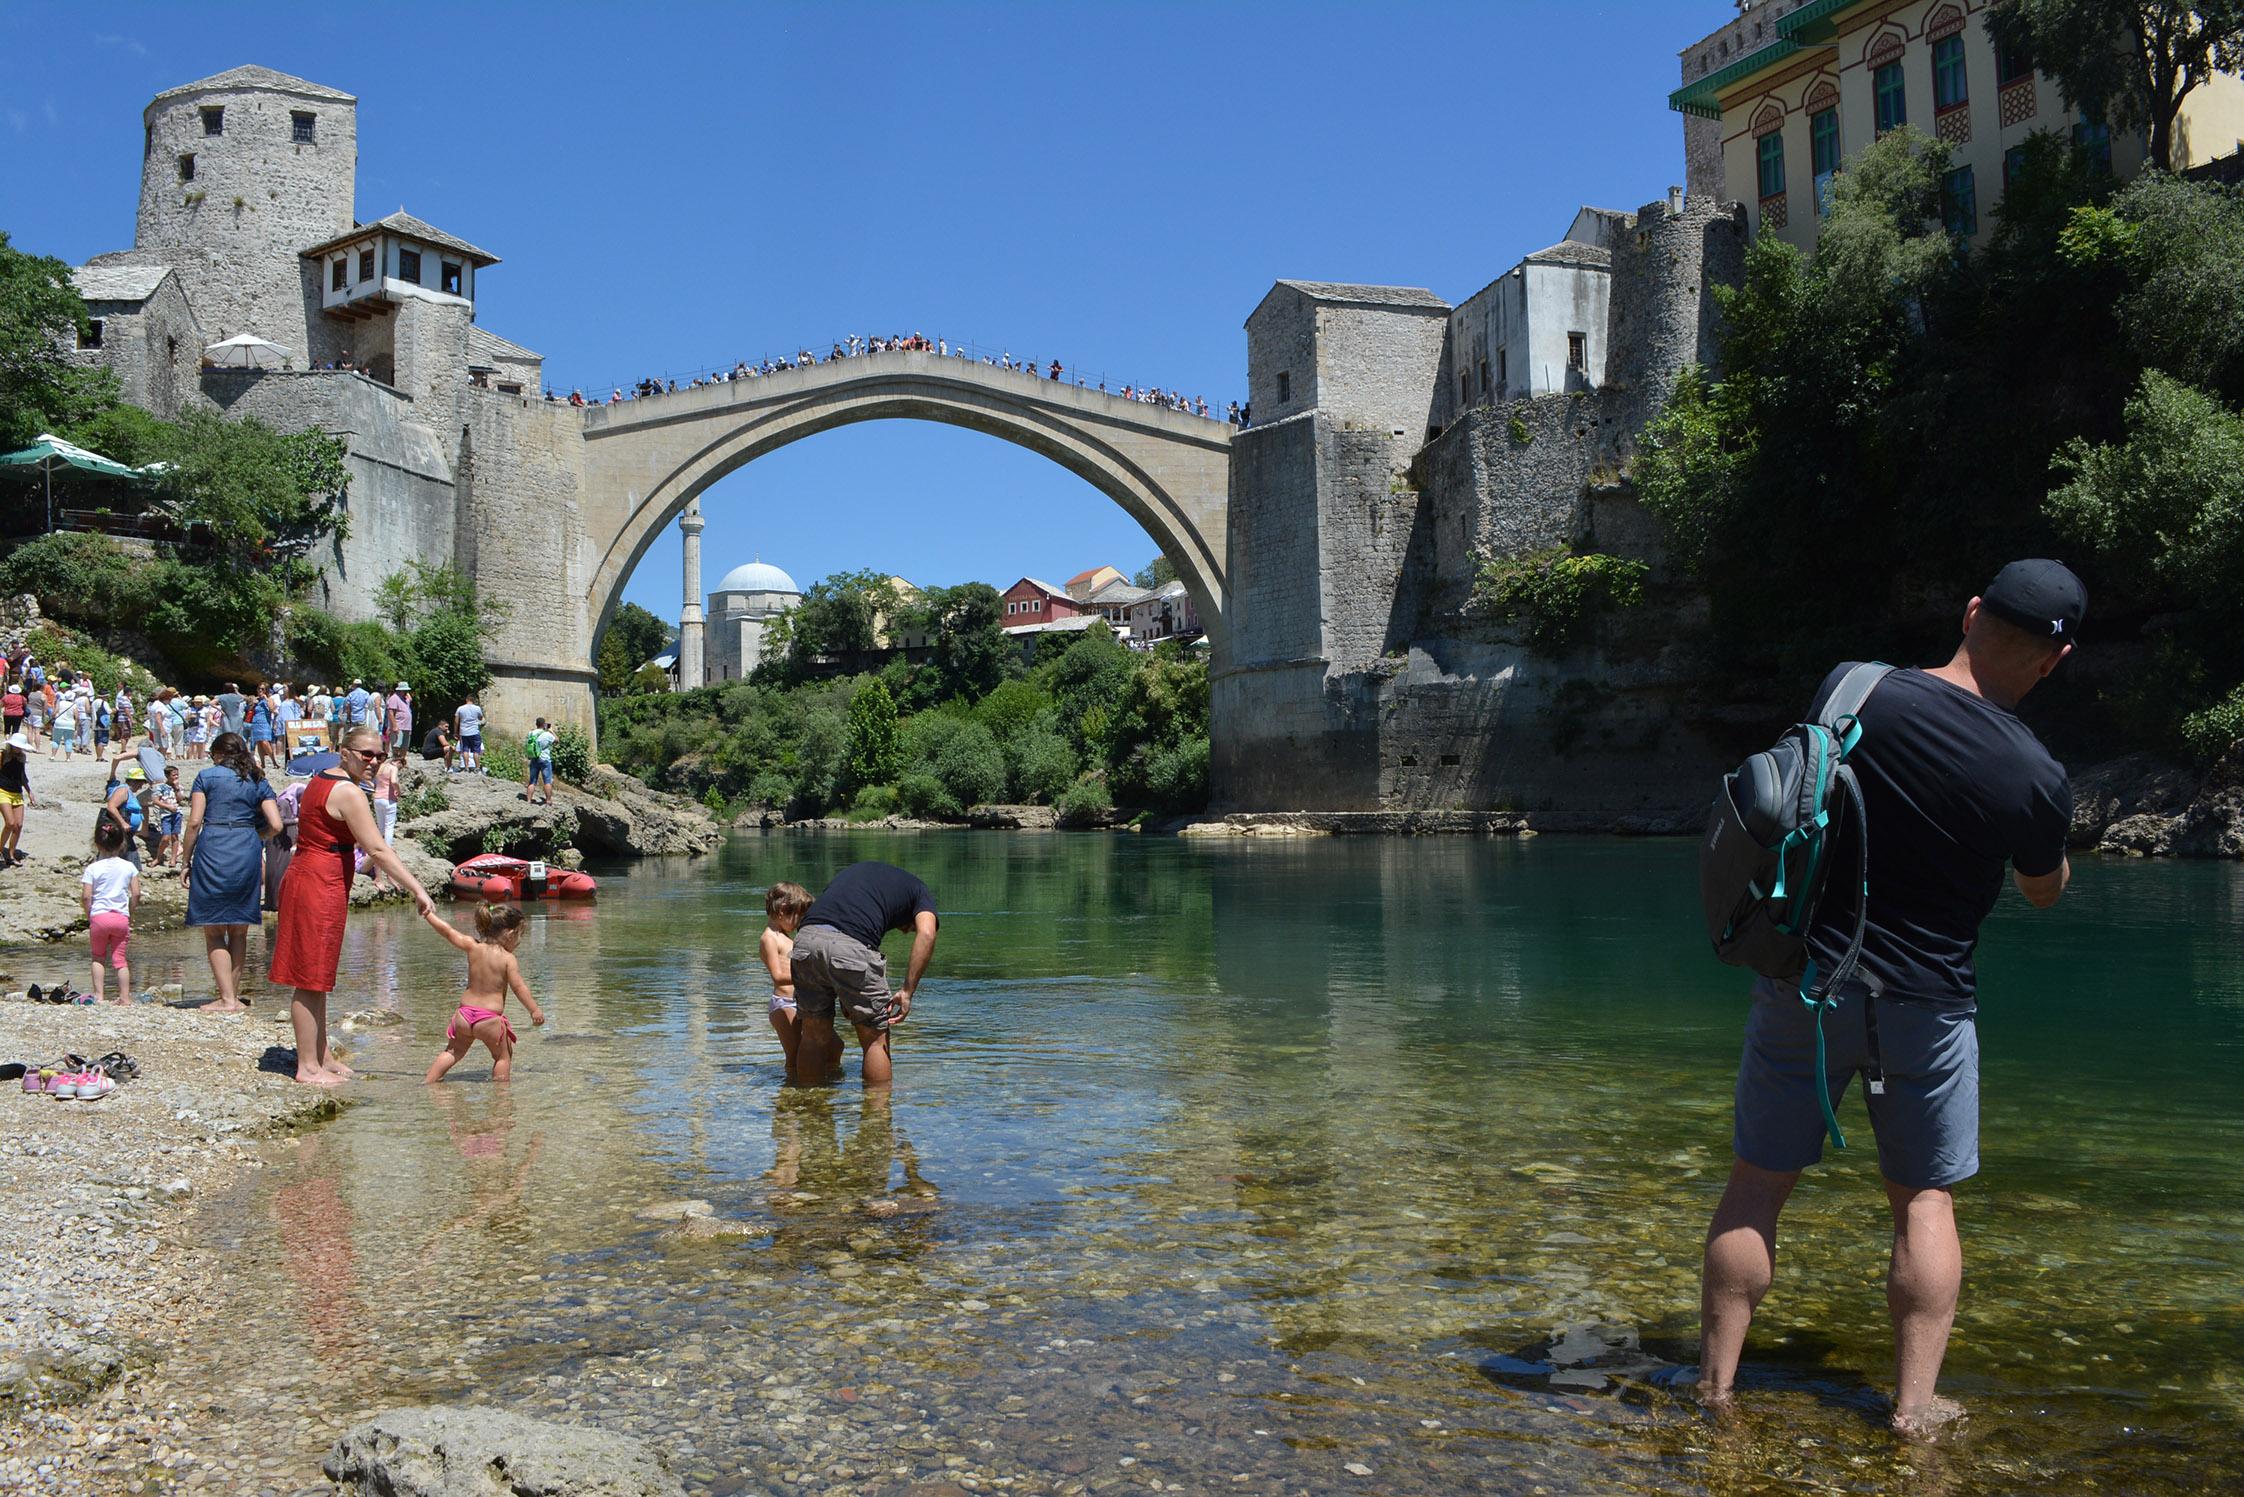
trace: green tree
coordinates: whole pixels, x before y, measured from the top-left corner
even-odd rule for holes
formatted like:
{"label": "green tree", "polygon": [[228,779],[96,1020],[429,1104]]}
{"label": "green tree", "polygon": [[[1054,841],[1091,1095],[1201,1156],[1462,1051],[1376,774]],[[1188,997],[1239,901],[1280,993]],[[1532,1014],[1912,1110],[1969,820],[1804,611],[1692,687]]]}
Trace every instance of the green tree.
{"label": "green tree", "polygon": [[973,582],[933,591],[931,601],[935,624],[933,671],[938,696],[978,700],[992,692],[1005,678],[1015,657],[1012,645],[1003,632],[1003,605],[1001,595],[987,583]]}
{"label": "green tree", "polygon": [[638,604],[626,602],[618,608],[608,625],[605,637],[618,640],[633,671],[667,650],[676,634],[668,622]]}
{"label": "green tree", "polygon": [[636,671],[636,667],[621,635],[612,631],[603,639],[595,661],[601,689],[610,694],[620,693],[628,687]]}
{"label": "green tree", "polygon": [[2048,509],[2063,533],[2092,549],[2116,578],[2134,592],[2238,618],[2244,611],[2236,580],[2244,575],[2244,418],[2204,392],[2154,370],[2147,372],[2125,411],[2126,439],[2098,445],[2076,437],[2059,450],[2054,465],[2065,481],[2048,495]]}
{"label": "green tree", "polygon": [[890,578],[871,569],[833,574],[813,584],[790,615],[791,652],[798,665],[817,657],[866,653],[878,647],[878,620],[897,615],[901,606]]}
{"label": "green tree", "polygon": [[1023,804],[1042,804],[1054,800],[1076,779],[1077,759],[1064,738],[1046,726],[1030,725],[1002,743],[1013,796]]}
{"label": "green tree", "polygon": [[1115,713],[1135,671],[1131,654],[1102,622],[1082,631],[1056,660],[1039,671],[1057,704],[1060,731],[1083,758],[1104,761],[1113,731]]}
{"label": "green tree", "polygon": [[894,780],[902,765],[895,703],[886,686],[877,678],[871,678],[852,698],[849,715],[849,743],[845,778],[851,788],[886,784]]}
{"label": "green tree", "polygon": [[1048,693],[1026,678],[1003,681],[975,705],[975,715],[1001,744],[1008,744],[1038,721],[1054,711],[1055,703]]}
{"label": "green tree", "polygon": [[73,284],[70,267],[56,258],[26,254],[12,247],[7,234],[0,231],[0,452],[28,446],[42,431],[64,432],[116,400],[115,380],[107,372],[81,368],[65,355],[87,323],[85,307]]}
{"label": "green tree", "polygon": [[1005,759],[991,733],[978,723],[966,722],[946,742],[934,760],[933,771],[953,800],[962,808],[1003,800],[1008,782]]}
{"label": "green tree", "polygon": [[2115,306],[2129,351],[2142,366],[2158,368],[2189,382],[2244,396],[2244,192],[2153,173],[2133,181],[2105,206],[2076,207],[2058,238],[2060,253],[2081,270],[2115,269],[2123,280]]}
{"label": "green tree", "polygon": [[1157,556],[1136,572],[1132,580],[1134,586],[1144,589],[1156,589],[1177,578],[1176,568],[1165,555]]}
{"label": "green tree", "polygon": [[2244,63],[2244,5],[2235,0],[1999,0],[1987,19],[1989,30],[2002,45],[2030,56],[2037,67],[2056,79],[2067,101],[2090,120],[2101,120],[2116,130],[2146,129],[2150,164],[2170,172],[2174,167],[2174,126],[2184,98],[2221,72],[2233,72]]}

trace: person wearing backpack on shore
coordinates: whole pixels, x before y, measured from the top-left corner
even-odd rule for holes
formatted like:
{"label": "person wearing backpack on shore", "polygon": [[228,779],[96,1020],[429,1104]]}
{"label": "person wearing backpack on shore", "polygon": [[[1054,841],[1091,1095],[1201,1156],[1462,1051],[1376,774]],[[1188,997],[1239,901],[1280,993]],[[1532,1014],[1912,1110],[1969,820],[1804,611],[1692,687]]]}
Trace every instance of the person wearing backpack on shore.
{"label": "person wearing backpack on shore", "polygon": [[[2016,705],[2070,653],[2087,604],[2080,580],[2053,560],[2014,561],[1963,611],[1963,642],[1946,665],[1854,676],[1859,705],[1827,720],[1826,704],[1858,668],[1850,661],[1826,678],[1811,712],[1860,788],[1855,818],[1834,817],[1829,881],[1842,893],[1807,917],[1806,970],[1797,983],[1765,975],[1756,983],[1735,1090],[1734,1167],[1707,1234],[1702,1281],[1701,1400],[1728,1405],[1751,1317],[1773,1282],[1777,1220],[1802,1171],[1819,1160],[1827,1121],[1857,1071],[1862,1072],[1894,1229],[1887,1298],[1894,1325],[1896,1382],[1890,1422],[1900,1433],[1928,1433],[1962,1411],[1934,1393],[1959,1297],[1963,1263],[1952,1190],[1978,1171],[1979,1090],[1973,954],[1980,926],[2000,895],[2003,871],[2036,909],[2055,905],[2069,881],[2070,786],[2063,769],[2015,714]],[[1860,903],[1845,885],[1860,874]],[[1702,871],[1718,840],[1711,830]]]}

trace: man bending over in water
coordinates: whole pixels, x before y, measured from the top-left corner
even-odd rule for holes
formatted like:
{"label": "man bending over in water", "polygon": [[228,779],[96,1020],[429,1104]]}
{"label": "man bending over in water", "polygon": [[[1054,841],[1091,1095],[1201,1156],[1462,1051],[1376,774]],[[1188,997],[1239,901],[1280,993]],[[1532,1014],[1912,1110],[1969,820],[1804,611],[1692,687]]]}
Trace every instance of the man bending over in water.
{"label": "man bending over in water", "polygon": [[[1836,993],[1837,1007],[1821,1015],[1829,1048],[1824,1074],[1816,1074],[1816,1015],[1792,992],[1765,978],[1757,983],[1736,1085],[1733,1171],[1707,1237],[1702,1285],[1701,1396],[1712,1405],[1727,1404],[1752,1314],[1773,1283],[1777,1218],[1804,1168],[1820,1159],[1823,1128],[1818,1086],[1837,1104],[1856,1070],[1862,1069],[1894,1231],[1887,1295],[1896,1341],[1895,1429],[1929,1431],[1961,1411],[1933,1394],[1956,1311],[1963,1265],[1951,1190],[1978,1171],[1979,1094],[1973,951],[1980,925],[2000,894],[2003,869],[2035,908],[2056,904],[2067,884],[2071,794],[2065,772],[2012,710],[2068,653],[2087,604],[2079,579],[2055,561],[2012,562],[1963,612],[1963,643],[1945,666],[1891,672],[1874,689],[1859,714],[1863,738],[1847,758],[1860,780],[1868,832],[1867,923],[1859,977]],[[1828,972],[1850,944],[1853,901],[1826,899],[1810,932],[1811,955]],[[1850,831],[1831,852],[1837,869],[1856,866]],[[1818,709],[1850,667],[1843,664],[1823,682]]]}
{"label": "man bending over in water", "polygon": [[[907,1017],[937,941],[938,917],[932,893],[918,877],[886,863],[862,862],[841,869],[818,896],[796,932],[790,958],[799,1020],[792,1078],[802,1084],[821,1084],[843,1054],[834,1023],[837,1010],[852,1022],[861,1046],[863,1085],[886,1086],[891,1080],[890,1030]],[[880,941],[888,931],[911,931],[913,938],[904,986],[891,995]]]}

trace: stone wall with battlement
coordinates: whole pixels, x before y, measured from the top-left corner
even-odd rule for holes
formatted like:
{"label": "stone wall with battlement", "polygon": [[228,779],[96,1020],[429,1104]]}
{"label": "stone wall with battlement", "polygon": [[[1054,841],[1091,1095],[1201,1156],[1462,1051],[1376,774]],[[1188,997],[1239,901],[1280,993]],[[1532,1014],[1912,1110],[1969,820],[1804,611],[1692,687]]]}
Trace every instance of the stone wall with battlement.
{"label": "stone wall with battlement", "polygon": [[337,371],[204,370],[200,378],[201,395],[230,417],[253,417],[281,431],[321,430],[344,440],[346,448],[348,534],[314,557],[323,564],[313,601],[347,620],[376,617],[374,594],[383,577],[416,560],[431,566],[453,561],[457,500],[452,463],[436,430],[424,422],[414,400],[361,374]]}

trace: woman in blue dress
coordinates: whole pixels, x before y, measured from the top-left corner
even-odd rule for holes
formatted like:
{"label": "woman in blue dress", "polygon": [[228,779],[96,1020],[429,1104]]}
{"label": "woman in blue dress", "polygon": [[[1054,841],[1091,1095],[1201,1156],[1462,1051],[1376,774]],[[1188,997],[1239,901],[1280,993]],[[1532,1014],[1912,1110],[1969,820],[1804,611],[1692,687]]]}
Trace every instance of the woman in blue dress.
{"label": "woman in blue dress", "polygon": [[239,977],[246,960],[246,928],[262,922],[262,841],[280,831],[282,821],[273,791],[240,734],[221,733],[211,745],[211,763],[194,778],[182,852],[188,890],[187,924],[204,928],[207,952],[218,994],[212,1012],[238,1012],[246,1007],[238,995]]}
{"label": "woman in blue dress", "polygon": [[275,748],[275,721],[268,696],[260,689],[252,698],[247,725],[249,742],[258,765],[262,768],[277,767],[273,764]]}

